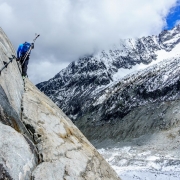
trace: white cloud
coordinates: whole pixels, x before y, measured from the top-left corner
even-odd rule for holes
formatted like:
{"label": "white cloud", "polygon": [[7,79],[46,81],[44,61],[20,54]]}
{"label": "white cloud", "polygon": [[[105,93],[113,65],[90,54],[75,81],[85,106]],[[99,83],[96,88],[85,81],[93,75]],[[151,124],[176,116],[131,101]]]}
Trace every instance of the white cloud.
{"label": "white cloud", "polygon": [[[43,61],[48,61],[52,66],[48,69],[49,73],[45,74],[43,69],[39,67],[34,71],[35,77],[30,76],[34,83],[42,80],[46,80],[56,74],[63,67],[60,63],[67,63],[78,58],[84,54],[90,54],[97,50],[107,48],[113,44],[118,42],[119,38],[138,37],[159,33],[166,24],[165,19],[166,16],[169,12],[171,7],[175,5],[176,0],[125,0],[75,0],[50,0],[37,1],[33,0],[29,1],[15,0],[0,0],[0,18],[1,26],[5,31],[15,46],[16,49],[19,43],[26,41],[31,41],[35,32],[40,33],[41,37],[38,39],[30,62],[31,66],[36,66],[37,60],[42,65]],[[54,67],[55,63],[59,64],[58,69]]]}
{"label": "white cloud", "polygon": [[[59,72],[60,69],[63,68],[67,67],[69,63],[67,62],[54,62],[56,63],[51,62],[46,59],[43,59],[43,61],[39,61],[38,63],[38,61],[33,63],[29,63],[28,70],[28,74],[30,78],[34,80],[33,82],[36,84],[36,83],[41,82],[48,80],[47,77],[51,78],[58,72]],[[38,75],[38,79],[37,77]]]}
{"label": "white cloud", "polygon": [[180,20],[177,20],[175,24],[175,26],[180,24]]}

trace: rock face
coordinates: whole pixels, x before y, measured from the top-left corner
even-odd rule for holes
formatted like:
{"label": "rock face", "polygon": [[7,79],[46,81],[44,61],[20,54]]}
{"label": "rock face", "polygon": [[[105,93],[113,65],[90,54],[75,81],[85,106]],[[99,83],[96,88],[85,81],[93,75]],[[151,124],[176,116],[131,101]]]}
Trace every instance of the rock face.
{"label": "rock face", "polygon": [[23,121],[31,132],[38,150],[41,163],[37,167],[33,173],[33,178],[36,179],[82,179],[119,179],[113,170],[109,166],[107,163],[96,150],[60,109],[48,98],[39,91],[33,84],[26,80],[25,83],[25,92],[23,98],[23,112],[22,119]]}
{"label": "rock face", "polygon": [[[23,83],[17,64],[14,60],[0,75],[0,179],[31,179],[31,172],[35,167],[37,163],[37,158],[34,145],[31,140],[30,135],[21,120],[21,102],[24,90]],[[10,42],[4,32],[0,28],[0,67],[3,67],[4,64],[3,61],[7,62],[9,61],[8,57],[12,57],[10,56],[15,54],[12,46]]]}
{"label": "rock face", "polygon": [[[33,179],[37,180],[44,179],[63,180],[98,179],[113,179],[111,180],[120,179],[115,172],[84,136],[59,108],[48,98],[37,89],[28,79],[24,83],[22,79],[20,71],[21,69],[15,60],[7,66],[7,68],[3,70],[0,76],[0,179],[13,180],[28,180]],[[0,28],[0,68],[4,65],[3,61],[8,62],[11,55],[16,55],[10,42],[4,32]]]}

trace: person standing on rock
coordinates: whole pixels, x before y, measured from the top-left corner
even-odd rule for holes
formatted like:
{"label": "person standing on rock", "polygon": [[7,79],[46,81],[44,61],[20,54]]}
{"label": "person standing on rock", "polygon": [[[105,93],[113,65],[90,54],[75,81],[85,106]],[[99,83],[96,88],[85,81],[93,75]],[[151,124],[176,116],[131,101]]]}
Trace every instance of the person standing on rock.
{"label": "person standing on rock", "polygon": [[17,61],[20,61],[22,68],[22,74],[23,80],[26,76],[27,78],[27,71],[30,53],[31,53],[31,49],[34,49],[34,43],[30,43],[26,42],[24,43],[19,45],[17,52]]}

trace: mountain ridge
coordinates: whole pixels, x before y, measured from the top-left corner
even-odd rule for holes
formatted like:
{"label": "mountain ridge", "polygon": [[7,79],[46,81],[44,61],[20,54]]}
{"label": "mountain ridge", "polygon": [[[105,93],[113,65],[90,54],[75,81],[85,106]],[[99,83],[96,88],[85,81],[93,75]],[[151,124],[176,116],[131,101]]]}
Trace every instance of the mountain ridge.
{"label": "mountain ridge", "polygon": [[107,51],[103,51],[93,56],[81,58],[77,61],[73,62],[66,68],[61,71],[51,79],[47,81],[37,84],[38,88],[52,99],[59,107],[63,109],[68,116],[74,120],[78,119],[78,117],[81,117],[82,109],[86,109],[87,104],[91,104],[96,96],[97,92],[114,82],[114,75],[117,74],[118,70],[123,68],[130,69],[138,64],[148,64],[154,61],[158,58],[157,51],[163,50],[169,53],[180,41],[180,25],[169,31],[164,31],[157,36],[153,36],[143,37],[139,39],[134,39],[122,40],[118,47],[114,47],[114,49]]}

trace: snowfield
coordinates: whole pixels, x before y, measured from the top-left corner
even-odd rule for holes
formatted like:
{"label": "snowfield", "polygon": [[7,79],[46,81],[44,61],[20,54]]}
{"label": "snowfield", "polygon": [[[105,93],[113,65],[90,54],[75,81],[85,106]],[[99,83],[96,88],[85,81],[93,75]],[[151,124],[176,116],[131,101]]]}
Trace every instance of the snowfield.
{"label": "snowfield", "polygon": [[99,148],[98,150],[114,169],[118,174],[122,180],[180,180],[180,143],[179,139],[180,133],[179,135],[180,129],[178,124],[177,127],[172,128],[169,130],[147,135],[144,135],[138,138],[134,139],[130,141],[119,142],[108,148]]}
{"label": "snowfield", "polygon": [[136,154],[138,152],[131,147],[122,147],[124,148],[101,149],[97,150],[101,153],[114,169],[122,180],[179,180],[180,178],[180,160],[174,158],[167,155],[167,157],[163,157],[159,154],[154,154],[150,151],[147,151],[142,153]]}

